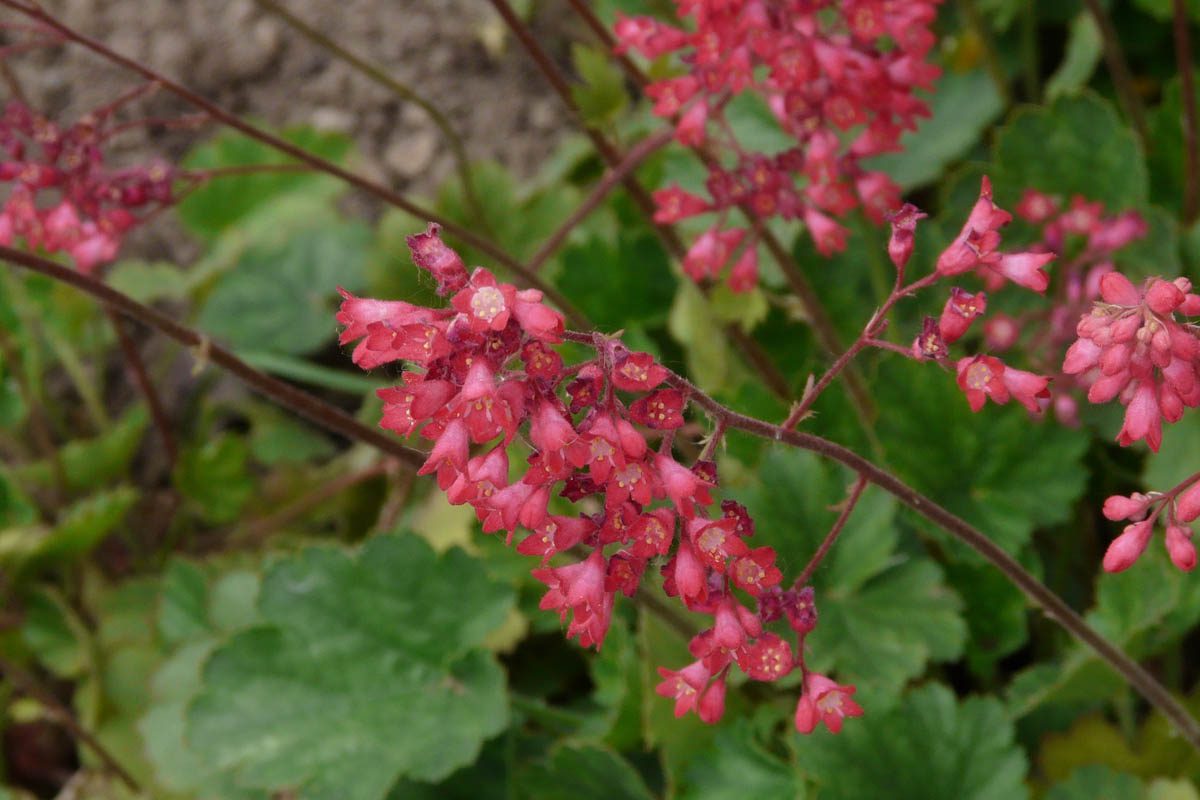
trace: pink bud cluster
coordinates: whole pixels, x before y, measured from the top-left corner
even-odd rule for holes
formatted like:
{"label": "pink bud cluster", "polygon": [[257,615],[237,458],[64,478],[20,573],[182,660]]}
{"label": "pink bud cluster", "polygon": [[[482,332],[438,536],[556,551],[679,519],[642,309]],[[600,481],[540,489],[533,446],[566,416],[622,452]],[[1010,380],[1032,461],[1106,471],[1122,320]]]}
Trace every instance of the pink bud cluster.
{"label": "pink bud cluster", "polygon": [[1192,541],[1193,531],[1190,524],[1200,516],[1200,483],[1194,475],[1168,493],[1135,493],[1129,496],[1114,495],[1106,499],[1103,508],[1105,517],[1113,521],[1131,521],[1111,544],[1104,555],[1103,566],[1107,572],[1120,572],[1132,566],[1145,550],[1152,535],[1156,521],[1165,513],[1165,547],[1172,563],[1182,571],[1191,571],[1197,564],[1197,551]]}
{"label": "pink bud cluster", "polygon": [[[723,715],[727,674],[734,663],[755,680],[775,681],[803,665],[788,643],[765,626],[783,615],[801,637],[817,622],[811,589],[781,589],[773,548],[750,546],[755,525],[746,508],[732,500],[715,501],[716,465],[703,457],[689,468],[675,459],[671,446],[690,398],[671,381],[672,374],[646,353],[631,352],[615,338],[564,332],[562,316],[544,304],[541,291],[516,289],[481,267],[470,273],[433,224],[425,233],[408,238],[414,261],[433,275],[450,307],[434,308],[354,297],[346,291],[338,317],[343,345],[354,341],[353,361],[366,369],[398,361],[409,362],[399,386],[378,391],[384,404],[381,426],[403,435],[418,433],[434,443],[419,474],[433,474],[452,504],[470,504],[486,532],[522,533],[516,550],[541,560],[532,575],[547,587],[540,608],[557,612],[583,646],[600,646],[608,632],[616,594],[635,595],[652,564],[660,569],[666,593],[714,621],[690,642],[695,663],[678,671],[664,670],[659,693],[675,698],[677,715],[695,709],[707,723]],[[811,674],[796,719],[802,730],[811,730],[818,718],[837,730],[843,717],[861,714],[848,688]],[[553,346],[566,338],[595,348],[597,358],[568,367]],[[581,507],[577,514],[558,513],[554,494]],[[510,448],[529,453],[521,465],[510,464]],[[646,439],[660,437],[656,450]]]}
{"label": "pink bud cluster", "polygon": [[1200,315],[1200,295],[1191,292],[1191,283],[1184,277],[1170,282],[1159,278],[1147,279],[1139,289],[1119,272],[1106,272],[1099,281],[1101,299],[1090,313],[1080,319],[1076,329],[1079,339],[1068,349],[1062,368],[1066,374],[1082,376],[1089,385],[1088,400],[1098,404],[1116,399],[1126,407],[1124,423],[1116,441],[1125,446],[1142,439],[1155,452],[1162,442],[1162,421],[1175,422],[1181,418],[1185,407],[1200,406],[1200,341],[1194,327],[1175,318]]}
{"label": "pink bud cluster", "polygon": [[0,162],[0,181],[11,182],[12,188],[0,212],[0,244],[9,245],[19,236],[28,247],[69,254],[79,269],[88,273],[116,258],[123,235],[140,221],[134,210],[172,203],[173,168],[163,162],[135,168],[113,170],[106,167],[103,144],[113,134],[111,108],[87,115],[65,129],[16,101],[10,101],[0,116],[0,144],[4,160]]}
{"label": "pink bud cluster", "polygon": [[[702,213],[717,212],[717,220],[692,248],[683,268],[696,281],[717,277],[732,260],[728,281],[734,291],[747,291],[758,282],[754,233],[726,226],[727,211],[738,206],[761,218],[803,219],[821,253],[828,255],[845,247],[846,229],[834,220],[861,204],[876,222],[899,203],[899,188],[883,173],[866,169],[861,162],[870,156],[900,150],[899,137],[930,111],[913,89],[930,87],[940,71],[925,60],[936,39],[930,29],[940,0],[911,0],[907,2],[800,0],[729,2],[725,0],[676,0],[678,19],[691,21],[689,31],[646,17],[618,17],[615,27],[619,51],[634,50],[651,59],[674,52],[684,67],[684,73],[652,83],[646,89],[658,116],[675,120],[676,139],[683,144],[731,154],[724,164],[710,157],[706,199],[673,186],[655,192],[658,222],[672,222]],[[746,151],[725,120],[725,108],[732,96],[751,91],[764,99],[781,130],[796,140],[796,146],[772,155]]]}
{"label": "pink bud cluster", "polygon": [[[939,318],[928,317],[909,351],[917,360],[932,360],[956,370],[958,384],[973,411],[980,412],[988,399],[1000,405],[1016,399],[1032,414],[1040,414],[1049,398],[1049,378],[1010,366],[994,356],[979,354],[951,361],[948,347],[965,335],[974,321],[987,311],[987,297],[984,291],[973,293],[953,286]],[[938,258],[932,280],[971,273],[982,279],[991,292],[1010,281],[1035,292],[1045,292],[1050,278],[1043,268],[1056,256],[1051,252],[1002,253],[997,249],[1002,241],[999,231],[1012,217],[994,203],[990,181],[984,176],[979,197],[960,232]],[[903,272],[913,246],[913,229],[921,214],[909,204],[892,216],[892,235],[888,250],[897,269]]]}

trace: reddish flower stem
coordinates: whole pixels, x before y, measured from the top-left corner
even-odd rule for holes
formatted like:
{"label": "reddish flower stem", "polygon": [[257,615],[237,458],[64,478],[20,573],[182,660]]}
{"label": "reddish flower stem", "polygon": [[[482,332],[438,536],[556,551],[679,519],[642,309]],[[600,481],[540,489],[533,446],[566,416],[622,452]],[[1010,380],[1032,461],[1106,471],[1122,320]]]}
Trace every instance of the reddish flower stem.
{"label": "reddish flower stem", "polygon": [[807,415],[816,400],[842,371],[848,367],[853,359],[864,349],[869,346],[882,346],[889,343],[880,342],[874,338],[887,323],[887,315],[899,300],[931,285],[939,279],[940,275],[935,272],[904,287],[899,286],[901,275],[897,275],[897,284],[890,295],[881,306],[872,316],[856,340],[834,363],[821,377],[813,387],[807,391],[782,424],[783,429],[792,430]]}
{"label": "reddish flower stem", "polygon": [[1196,219],[1200,197],[1200,144],[1198,138],[1197,106],[1195,96],[1194,68],[1191,49],[1187,3],[1183,0],[1173,0],[1173,22],[1176,56],[1180,76],[1184,115],[1185,172],[1183,210],[1184,221],[1189,224]]}
{"label": "reddish flower stem", "polygon": [[83,291],[131,319],[138,321],[189,347],[195,348],[201,363],[209,361],[229,371],[253,389],[303,417],[326,429],[352,440],[370,444],[413,468],[420,466],[425,460],[424,454],[405,446],[381,431],[363,424],[353,417],[306,392],[252,367],[230,351],[212,342],[204,335],[179,323],[167,315],[132,299],[107,285],[51,260],[9,247],[0,246],[0,259],[42,274]]}
{"label": "reddish flower stem", "polygon": [[512,271],[525,285],[539,289],[577,325],[588,326],[586,317],[557,289],[527,269],[525,265],[495,244],[466,228],[408,200],[384,186],[343,168],[256,126],[225,110],[183,85],[71,28],[40,7],[28,5],[17,0],[0,0],[0,5],[20,12],[46,26],[66,39],[82,46],[107,60],[158,84],[164,89],[205,112],[215,120],[248,136],[317,170],[330,174],[367,193],[418,218],[439,224],[449,234],[489,256]]}
{"label": "reddish flower stem", "polygon": [[161,440],[168,463],[168,470],[172,470],[177,460],[178,450],[168,417],[159,394],[149,376],[145,365],[137,346],[129,332],[126,321],[112,306],[105,306],[105,312],[114,330],[128,370],[136,386],[145,399],[152,419]]}
{"label": "reddish flower stem", "polygon": [[572,231],[588,217],[604,200],[618,184],[622,182],[648,157],[671,141],[672,133],[669,129],[663,129],[658,133],[641,141],[627,152],[620,163],[606,172],[585,200],[568,218],[539,248],[529,261],[527,267],[533,272],[537,272],[557,251]]}
{"label": "reddish flower stem", "polygon": [[1120,103],[1132,123],[1139,140],[1145,146],[1147,139],[1147,130],[1144,109],[1135,87],[1133,77],[1121,47],[1119,37],[1111,18],[1099,0],[1083,0],[1086,6],[1096,22],[1101,36],[1103,54]]}
{"label": "reddish flower stem", "polygon": [[868,482],[864,476],[860,474],[851,488],[848,498],[844,501],[839,516],[814,554],[795,582],[796,586],[801,587],[805,586],[836,540],[844,527],[857,504]]}

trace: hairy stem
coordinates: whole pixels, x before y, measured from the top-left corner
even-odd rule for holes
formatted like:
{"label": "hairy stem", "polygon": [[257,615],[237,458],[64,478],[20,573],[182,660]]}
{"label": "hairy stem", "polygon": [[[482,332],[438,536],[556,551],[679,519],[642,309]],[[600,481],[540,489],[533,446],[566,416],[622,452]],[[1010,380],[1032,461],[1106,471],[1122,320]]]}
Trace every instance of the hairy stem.
{"label": "hairy stem", "polygon": [[1184,221],[1190,224],[1195,220],[1200,204],[1200,145],[1198,141],[1198,125],[1195,82],[1189,31],[1188,9],[1185,0],[1173,0],[1173,21],[1175,48],[1183,98],[1184,120],[1185,169],[1183,211]]}
{"label": "hairy stem", "polygon": [[1083,0],[1089,12],[1095,19],[1101,35],[1103,52],[1120,103],[1132,123],[1140,141],[1145,146],[1147,139],[1147,130],[1143,105],[1134,85],[1133,77],[1121,47],[1119,37],[1111,18],[1099,0]]}
{"label": "hairy stem", "polygon": [[897,285],[882,305],[872,316],[854,343],[844,351],[813,386],[806,391],[800,402],[792,410],[781,426],[786,429],[793,429],[806,416],[817,399],[840,373],[848,367],[856,356],[865,348],[875,343],[875,336],[887,322],[887,315],[899,300],[931,285],[939,279],[940,275],[935,272],[903,288],[899,287],[900,275],[897,276]]}
{"label": "hairy stem", "polygon": [[860,474],[853,485],[847,498],[843,503],[839,516],[810,560],[796,580],[794,585],[802,587],[806,585],[813,574],[835,542],[851,515],[868,483],[867,479]]}
{"label": "hairy stem", "polygon": [[341,60],[371,80],[389,90],[404,100],[412,103],[421,109],[437,127],[447,142],[454,158],[460,183],[472,213],[485,226],[487,221],[471,178],[469,162],[463,140],[448,119],[434,104],[410,87],[352,51],[344,47],[293,13],[277,0],[254,0],[258,5],[274,14],[303,36]]}
{"label": "hairy stem", "polygon": [[178,450],[168,417],[160,396],[149,377],[144,361],[130,333],[125,319],[113,307],[106,307],[105,312],[114,330],[128,370],[134,382],[147,404],[151,417],[161,439],[168,463],[168,472],[172,469],[177,460]]}
{"label": "hairy stem", "polygon": [[200,363],[210,362],[227,370],[258,392],[320,426],[349,439],[366,443],[414,468],[420,466],[426,458],[422,453],[404,446],[388,435],[364,424],[337,408],[289,384],[252,367],[230,351],[212,342],[202,334],[102,283],[51,260],[9,247],[0,246],[0,260],[29,269],[81,290],[111,307],[121,314],[157,330],[172,339],[195,350]]}
{"label": "hairy stem", "polygon": [[334,176],[371,195],[418,218],[439,224],[447,233],[489,256],[512,271],[520,282],[540,290],[578,325],[587,326],[586,317],[555,288],[527,269],[525,265],[492,242],[466,228],[408,200],[403,196],[374,181],[340,167],[250,123],[227,111],[183,85],[73,29],[39,7],[26,5],[18,0],[0,0],[0,6],[11,8],[29,16],[69,40],[116,64],[160,85],[165,90],[207,113],[211,118],[315,169]]}

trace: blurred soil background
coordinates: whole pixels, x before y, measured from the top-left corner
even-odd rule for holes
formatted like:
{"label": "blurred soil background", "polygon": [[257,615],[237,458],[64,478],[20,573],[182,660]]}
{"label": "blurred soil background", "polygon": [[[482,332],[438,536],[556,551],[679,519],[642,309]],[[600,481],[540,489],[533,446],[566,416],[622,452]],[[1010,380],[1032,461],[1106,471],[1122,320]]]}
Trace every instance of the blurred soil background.
{"label": "blurred soil background", "polygon": [[[455,169],[451,151],[428,114],[362,74],[305,37],[255,0],[43,0],[45,7],[74,28],[150,66],[230,110],[274,129],[299,123],[351,135],[357,144],[356,169],[391,187],[416,196],[429,193]],[[569,123],[546,83],[485,0],[279,0],[288,11],[419,94],[441,110],[462,137],[471,161],[494,159],[521,176],[531,175],[552,151]],[[76,46],[43,48],[8,60],[32,106],[64,124],[136,87],[137,78]],[[216,124],[191,129],[135,128],[112,143],[116,164],[135,164],[156,156],[177,162],[193,144],[216,133]],[[189,262],[194,247],[168,217],[142,229],[122,254]],[[122,116],[172,117],[193,112],[184,103],[160,91]],[[532,20],[536,32],[553,53],[566,54],[562,17],[547,7]]]}

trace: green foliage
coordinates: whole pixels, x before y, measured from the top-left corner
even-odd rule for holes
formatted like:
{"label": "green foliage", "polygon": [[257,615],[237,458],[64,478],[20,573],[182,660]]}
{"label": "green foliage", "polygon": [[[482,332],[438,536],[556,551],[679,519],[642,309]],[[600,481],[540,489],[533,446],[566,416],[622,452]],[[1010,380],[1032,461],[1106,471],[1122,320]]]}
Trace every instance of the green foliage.
{"label": "green foliage", "polygon": [[1102,201],[1110,212],[1144,204],[1148,198],[1148,178],[1144,160],[1135,136],[1120,120],[1112,105],[1094,94],[1084,93],[1076,96],[1060,96],[1046,107],[1022,107],[998,132],[994,149],[996,168],[992,176],[996,184],[998,200],[1007,207],[1018,200],[1023,189],[1032,188],[1067,196],[1078,193],[1089,199]]}
{"label": "green foliage", "polygon": [[649,800],[653,797],[631,765],[612,751],[591,745],[567,745],[556,748],[544,763],[534,765],[520,775],[520,785],[525,796],[539,800]]}
{"label": "green foliage", "polygon": [[688,772],[688,788],[680,794],[681,800],[740,800],[747,797],[801,800],[806,796],[804,780],[796,765],[789,763],[764,749],[746,719],[728,722],[718,733],[711,750],[702,757],[696,759]]}
{"label": "green foliage", "polygon": [[1001,704],[990,698],[973,697],[959,703],[949,689],[935,683],[911,691],[897,708],[866,723],[847,727],[840,736],[818,731],[797,749],[798,759],[820,785],[821,797],[832,800],[883,797],[905,800],[1012,800],[1029,796],[1023,781],[1028,762],[1014,742],[1013,728]]}
{"label": "green foliage", "polygon": [[1099,27],[1092,15],[1086,11],[1079,14],[1071,21],[1066,50],[1061,63],[1047,82],[1045,89],[1047,100],[1053,100],[1077,90],[1087,83],[1099,63],[1102,53],[1102,41]]}
{"label": "green foliage", "polygon": [[238,634],[215,651],[203,669],[203,687],[187,712],[187,739],[205,761],[244,789],[270,790],[284,786],[297,787],[303,797],[382,798],[398,776],[437,781],[475,758],[483,740],[503,729],[507,715],[501,670],[479,644],[503,619],[511,600],[508,590],[489,581],[481,564],[455,549],[438,558],[418,537],[374,538],[356,555],[333,548],[311,548],[273,565],[264,577],[258,603],[264,624]]}
{"label": "green foliage", "polygon": [[650,327],[663,326],[678,280],[671,274],[668,258],[659,241],[649,233],[631,234],[621,233],[613,246],[599,236],[565,248],[561,256],[562,266],[557,285],[568,296],[574,298],[587,317],[603,330],[615,331],[635,324]]}
{"label": "green foliage", "polygon": [[1108,800],[1141,800],[1144,796],[1144,789],[1136,777],[1117,772],[1103,765],[1094,765],[1081,768],[1074,772],[1069,779],[1054,786],[1046,796],[1046,800],[1093,800],[1098,797]]}
{"label": "green foliage", "polygon": [[582,82],[571,87],[572,98],[587,124],[599,127],[613,123],[626,109],[629,101],[624,86],[624,77],[620,69],[603,50],[576,44],[572,46],[572,60]]}
{"label": "green foliage", "polygon": [[[217,236],[287,193],[317,194],[330,197],[341,191],[341,184],[329,176],[299,168],[295,171],[266,171],[214,179],[189,194],[179,205],[178,212],[181,219],[195,233],[208,237]],[[214,170],[240,167],[294,163],[271,148],[240,134],[230,132],[221,134],[193,151],[184,161],[184,167],[194,170]],[[311,128],[301,127],[282,131],[282,138],[315,155],[337,162],[347,157],[351,149],[351,141],[342,135],[319,132]]]}
{"label": "green foliage", "polygon": [[929,184],[937,179],[950,164],[962,157],[979,141],[983,131],[1002,113],[1003,103],[994,82],[983,68],[962,73],[946,71],[939,80],[931,101],[932,117],[923,121],[915,132],[907,133],[900,142],[905,152],[878,157],[870,165],[887,173],[905,190]]}
{"label": "green foliage", "polygon": [[923,365],[889,362],[880,369],[878,381],[880,406],[897,410],[882,417],[878,428],[891,465],[910,483],[985,532],[1012,554],[1019,552],[1037,526],[1055,524],[1070,518],[1071,505],[1083,491],[1087,474],[1082,461],[1088,439],[1083,431],[1063,428],[1048,421],[1034,423],[1022,408],[987,406],[974,415],[950,375],[915,374]]}
{"label": "green foliage", "polygon": [[286,354],[303,354],[313,351],[333,338],[335,330],[332,319],[339,298],[333,290],[340,285],[351,291],[361,290],[369,235],[366,227],[357,223],[335,222],[308,230],[299,231],[282,243],[253,245],[245,250],[230,272],[222,277],[207,299],[199,318],[200,327],[237,349],[261,350]]}
{"label": "green foliage", "polygon": [[199,446],[186,449],[181,453],[175,472],[175,484],[183,495],[193,502],[200,515],[211,523],[226,523],[236,518],[254,493],[254,483],[248,471],[249,447],[245,439],[231,434],[221,434]]}

